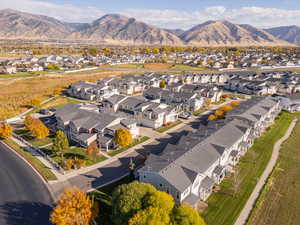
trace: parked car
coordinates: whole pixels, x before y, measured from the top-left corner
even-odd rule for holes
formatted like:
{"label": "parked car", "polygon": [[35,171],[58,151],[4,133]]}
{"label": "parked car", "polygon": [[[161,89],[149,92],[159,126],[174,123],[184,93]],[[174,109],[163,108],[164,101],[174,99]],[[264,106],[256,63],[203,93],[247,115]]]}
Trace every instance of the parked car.
{"label": "parked car", "polygon": [[183,112],[179,114],[179,118],[184,119],[191,119],[192,118],[192,114],[189,112]]}

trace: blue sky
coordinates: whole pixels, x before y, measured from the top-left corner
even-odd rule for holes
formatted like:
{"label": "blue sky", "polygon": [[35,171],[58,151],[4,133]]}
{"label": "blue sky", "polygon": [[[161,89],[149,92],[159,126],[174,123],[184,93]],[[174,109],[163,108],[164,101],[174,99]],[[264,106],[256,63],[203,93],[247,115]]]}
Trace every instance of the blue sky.
{"label": "blue sky", "polygon": [[1,0],[0,9],[9,8],[32,13],[47,15],[68,22],[91,22],[108,13],[117,13],[136,18],[147,23],[165,28],[179,28],[186,29],[209,20],[228,20],[234,23],[250,24],[262,28],[286,25],[300,25],[300,0],[204,0],[135,0],[55,0]]}

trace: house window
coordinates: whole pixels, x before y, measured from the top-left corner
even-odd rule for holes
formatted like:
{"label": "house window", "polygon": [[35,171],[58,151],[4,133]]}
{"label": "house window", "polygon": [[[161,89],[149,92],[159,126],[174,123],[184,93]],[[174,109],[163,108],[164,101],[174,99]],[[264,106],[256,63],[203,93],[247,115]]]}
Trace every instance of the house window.
{"label": "house window", "polygon": [[177,191],[177,196],[176,196],[178,200],[179,198],[179,193]]}
{"label": "house window", "polygon": [[162,184],[159,184],[160,187],[162,187]]}
{"label": "house window", "polygon": [[145,174],[144,177],[145,178],[146,178]]}

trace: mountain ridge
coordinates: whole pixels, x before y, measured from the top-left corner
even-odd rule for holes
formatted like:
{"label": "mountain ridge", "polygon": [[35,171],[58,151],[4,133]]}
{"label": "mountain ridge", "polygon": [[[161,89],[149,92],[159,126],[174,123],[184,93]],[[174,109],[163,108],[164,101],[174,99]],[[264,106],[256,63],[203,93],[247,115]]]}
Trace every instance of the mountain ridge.
{"label": "mountain ridge", "polygon": [[179,46],[183,45],[204,46],[291,46],[291,44],[274,36],[266,31],[247,24],[238,25],[224,20],[211,20],[201,24],[197,25],[186,31],[179,29],[164,29],[145,23],[134,18],[127,17],[119,14],[107,14],[89,23],[72,23],[64,22],[48,16],[32,14],[10,9],[0,10],[0,39],[6,39],[59,40],[88,41],[99,42],[107,44],[124,45],[175,45]]}

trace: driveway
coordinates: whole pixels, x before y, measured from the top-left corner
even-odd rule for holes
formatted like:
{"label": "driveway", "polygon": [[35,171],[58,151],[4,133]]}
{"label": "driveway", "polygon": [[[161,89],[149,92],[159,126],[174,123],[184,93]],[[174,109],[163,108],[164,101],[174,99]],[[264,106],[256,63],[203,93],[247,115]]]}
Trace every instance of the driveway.
{"label": "driveway", "polygon": [[47,188],[39,176],[34,172],[30,166],[21,159],[13,152],[0,142],[0,185],[1,189],[0,194],[0,225],[48,225],[49,216],[52,206],[52,200]]}

